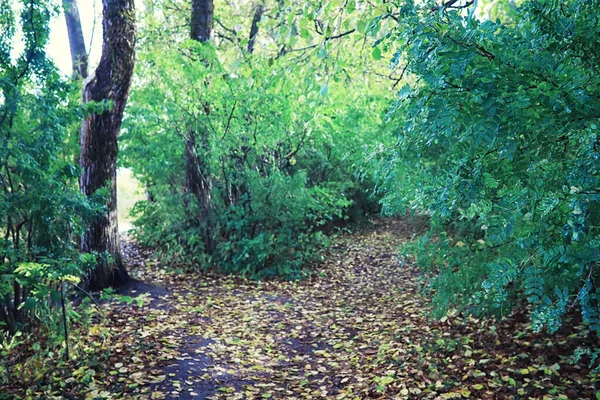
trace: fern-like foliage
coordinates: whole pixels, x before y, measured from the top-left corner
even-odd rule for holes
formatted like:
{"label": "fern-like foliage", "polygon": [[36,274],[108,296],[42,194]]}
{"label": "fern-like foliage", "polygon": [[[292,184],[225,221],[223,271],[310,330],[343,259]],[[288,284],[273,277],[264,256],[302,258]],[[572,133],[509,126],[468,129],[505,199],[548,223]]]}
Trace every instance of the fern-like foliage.
{"label": "fern-like foliage", "polygon": [[595,49],[600,48],[600,4],[583,0],[556,2],[527,0],[509,14],[479,20],[454,9],[432,13],[428,2],[404,6],[394,36],[397,47],[390,64],[411,78],[400,90],[387,118],[396,129],[398,142],[381,169],[379,187],[386,195],[382,203],[387,213],[404,213],[407,208],[431,216],[431,231],[426,240],[411,246],[421,265],[437,274],[433,282],[433,300],[437,314],[456,306],[468,312],[505,315],[517,306],[529,309],[534,329],[556,332],[568,309],[579,308],[591,331],[600,333],[600,269],[596,268],[600,260],[600,120],[600,54]]}
{"label": "fern-like foliage", "polygon": [[524,280],[523,284],[524,288],[524,292],[527,297],[528,302],[531,304],[536,305],[540,304],[542,298],[544,293],[544,279],[542,274],[542,270],[536,266],[532,266],[524,270]]}

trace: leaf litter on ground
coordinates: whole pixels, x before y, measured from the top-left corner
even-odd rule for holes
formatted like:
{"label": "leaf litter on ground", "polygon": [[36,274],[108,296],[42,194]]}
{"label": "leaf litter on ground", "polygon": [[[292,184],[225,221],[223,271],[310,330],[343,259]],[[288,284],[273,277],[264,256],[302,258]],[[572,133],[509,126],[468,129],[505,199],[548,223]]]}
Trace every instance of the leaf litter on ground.
{"label": "leaf litter on ground", "polygon": [[428,302],[423,290],[426,278],[410,261],[397,259],[398,246],[418,234],[418,228],[403,220],[377,220],[370,228],[340,236],[326,252],[325,260],[316,267],[310,279],[294,282],[272,280],[260,282],[208,272],[178,274],[152,258],[150,251],[137,249],[133,243],[126,244],[125,252],[133,266],[133,274],[139,279],[121,292],[133,298],[145,293],[140,302],[110,302],[102,306],[106,318],[99,318],[85,333],[87,346],[80,343],[82,358],[49,372],[35,383],[13,382],[6,386],[14,396],[24,397],[29,385],[29,397],[88,399],[108,398],[155,399],[435,399],[587,399],[595,397],[598,380],[590,376],[585,364],[572,365],[569,361],[574,349],[589,340],[588,332],[573,313],[564,320],[573,330],[564,329],[553,335],[532,332],[526,315],[521,312],[503,320],[477,319],[459,314],[436,321],[430,318]]}

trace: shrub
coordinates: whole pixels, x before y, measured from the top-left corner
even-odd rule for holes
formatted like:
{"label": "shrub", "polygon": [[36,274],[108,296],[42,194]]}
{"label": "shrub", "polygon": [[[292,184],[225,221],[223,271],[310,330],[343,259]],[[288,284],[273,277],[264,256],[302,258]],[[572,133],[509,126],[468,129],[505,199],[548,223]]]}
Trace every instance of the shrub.
{"label": "shrub", "polygon": [[[70,138],[80,114],[74,106],[70,84],[61,78],[53,64],[47,59],[44,50],[48,37],[48,22],[56,10],[51,2],[40,2],[34,7],[24,6],[21,10],[5,1],[1,3],[3,16],[0,20],[0,225],[0,329],[16,332],[34,319],[43,320],[50,313],[55,311],[50,305],[50,298],[57,300],[60,281],[79,279],[87,256],[78,254],[76,238],[81,231],[83,219],[95,211],[78,189],[78,168],[75,164]],[[24,51],[14,58],[12,48],[18,14],[20,16],[24,45]]]}
{"label": "shrub", "polygon": [[432,221],[432,233],[415,246],[420,264],[439,273],[433,282],[436,307],[442,312],[456,306],[474,312],[509,313],[513,306],[523,307],[522,301],[529,304],[534,328],[556,331],[566,310],[578,303],[585,321],[595,332],[600,330],[600,293],[598,288],[600,247],[598,224],[600,213],[598,131],[600,112],[600,78],[597,72],[600,23],[596,4],[575,0],[564,3],[529,1],[513,12],[516,17],[506,22],[474,19],[459,11],[443,8],[432,12],[432,4],[408,5],[400,10],[398,27],[389,38],[398,49],[392,59],[393,67],[405,62],[409,83],[401,89],[388,117],[397,125],[398,146],[394,153],[381,154],[381,184],[385,191],[384,207],[389,213],[403,212],[407,208],[429,215]]}
{"label": "shrub", "polygon": [[[366,137],[379,131],[369,107],[353,104],[340,106],[344,96],[343,85],[337,90],[314,82],[320,71],[312,64],[305,68],[312,69],[312,75],[296,74],[297,66],[283,59],[273,60],[258,59],[257,63],[237,61],[230,65],[220,61],[229,55],[226,51],[191,41],[180,41],[176,48],[167,48],[159,41],[148,41],[138,57],[138,82],[133,88],[122,140],[123,165],[131,168],[147,189],[149,200],[139,203],[134,210],[137,240],[160,250],[165,261],[196,268],[216,267],[222,271],[255,277],[279,276],[294,279],[302,276],[301,267],[316,256],[326,240],[323,233],[339,221],[363,217],[368,211],[377,210],[370,168],[362,162],[362,152],[369,145]],[[190,170],[189,157],[197,156],[195,168],[204,189],[190,190],[186,177]],[[193,141],[192,156],[186,148]],[[350,130],[349,125],[365,132]]]}

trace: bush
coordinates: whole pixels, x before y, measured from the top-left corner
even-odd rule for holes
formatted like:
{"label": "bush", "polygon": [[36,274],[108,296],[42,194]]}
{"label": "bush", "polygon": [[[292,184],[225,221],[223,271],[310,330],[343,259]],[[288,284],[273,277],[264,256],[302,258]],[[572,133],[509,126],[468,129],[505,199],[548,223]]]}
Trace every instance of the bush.
{"label": "bush", "polygon": [[40,2],[34,7],[24,7],[20,12],[25,50],[15,58],[11,56],[16,24],[16,8],[6,2],[0,2],[4,14],[0,21],[0,284],[0,330],[16,331],[23,328],[33,320],[44,321],[56,310],[51,304],[56,304],[60,282],[78,280],[88,259],[86,255],[79,255],[76,237],[81,231],[84,218],[96,211],[78,189],[78,168],[73,157],[74,152],[70,145],[70,133],[76,129],[76,122],[81,116],[73,104],[70,85],[61,78],[53,65],[45,56],[44,49],[48,36],[48,22],[55,11],[51,2]]}
{"label": "bush", "polygon": [[403,212],[407,208],[431,216],[432,232],[411,249],[417,251],[419,264],[439,273],[433,282],[437,309],[443,313],[453,306],[473,312],[507,314],[515,306],[524,307],[523,302],[529,304],[534,327],[538,330],[545,326],[551,332],[558,330],[564,312],[576,304],[581,308],[584,321],[595,331],[600,331],[600,292],[598,287],[600,250],[598,223],[600,216],[598,129],[600,113],[600,78],[597,72],[600,21],[596,3],[575,0],[564,3],[528,1],[506,23],[470,18],[459,11],[442,9],[432,13],[432,4],[402,7],[398,27],[391,36],[398,50],[392,59],[392,64],[406,63],[410,83],[402,88],[388,116],[397,124],[398,147],[393,154],[380,154],[381,184],[385,191],[384,208],[391,213]]}
{"label": "bush", "polygon": [[[123,165],[130,167],[148,190],[148,200],[140,203],[134,208],[136,237],[141,243],[159,249],[164,261],[193,268],[215,267],[223,272],[244,274],[254,278],[274,276],[296,279],[303,275],[302,266],[317,256],[319,250],[327,241],[324,233],[338,222],[364,217],[369,211],[377,210],[370,170],[362,161],[362,151],[369,145],[366,137],[378,132],[370,109],[361,104],[339,105],[345,95],[343,85],[337,91],[332,85],[316,83],[313,75],[294,74],[296,66],[283,59],[227,64],[220,62],[227,50],[218,51],[210,44],[181,41],[176,48],[167,48],[160,41],[147,43],[138,56],[138,81],[132,91],[122,142]],[[190,158],[196,156],[195,169],[204,190],[189,188]],[[309,63],[314,75],[319,75],[318,69]],[[365,130],[361,133],[350,130],[349,126]],[[185,150],[193,141],[193,151]]]}

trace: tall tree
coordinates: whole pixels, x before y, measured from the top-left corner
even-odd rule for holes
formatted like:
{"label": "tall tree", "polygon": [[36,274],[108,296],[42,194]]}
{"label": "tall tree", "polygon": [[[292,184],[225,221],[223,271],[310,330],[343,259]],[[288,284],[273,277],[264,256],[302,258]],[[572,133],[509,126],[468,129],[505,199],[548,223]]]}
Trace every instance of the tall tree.
{"label": "tall tree", "polygon": [[77,4],[77,0],[64,0],[62,1],[67,28],[72,62],[73,74],[75,78],[87,78],[88,74],[88,57],[86,51],[79,13]]}
{"label": "tall tree", "polygon": [[82,243],[82,251],[87,252],[98,252],[111,257],[101,256],[94,270],[90,271],[88,286],[94,290],[118,285],[129,279],[121,257],[118,229],[116,187],[116,165],[118,149],[118,136],[127,99],[134,67],[135,53],[135,12],[133,0],[103,0],[103,46],[101,60],[94,74],[87,80],[83,90],[83,103],[92,101],[105,104],[104,108],[91,114],[83,123],[81,134],[81,154],[80,163],[83,170],[80,183],[82,192],[91,197],[100,189],[107,187],[109,193],[106,202],[106,212],[96,218],[86,231]]}
{"label": "tall tree", "polygon": [[251,54],[253,53],[257,35],[259,29],[258,24],[262,17],[264,10],[264,6],[260,3],[255,10],[255,13],[252,20],[247,48],[248,53]]}
{"label": "tall tree", "polygon": [[[199,217],[206,251],[211,254],[214,249],[214,245],[211,228],[212,222],[212,211],[211,182],[206,163],[199,156],[197,150],[197,132],[193,129],[188,129],[187,136],[185,142],[186,168],[186,193],[193,194],[198,201],[201,210]],[[213,0],[193,0],[191,8],[190,33],[190,37],[194,40],[204,43],[210,39],[213,27],[214,13],[214,9]],[[208,132],[201,130],[201,145],[204,152],[209,151]],[[204,108],[206,114],[210,115],[210,105],[205,103]]]}
{"label": "tall tree", "polygon": [[193,0],[191,8],[191,38],[204,43],[210,39],[213,27],[214,19],[214,7],[213,0]]}

